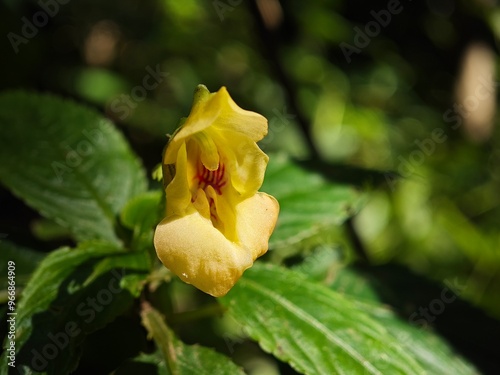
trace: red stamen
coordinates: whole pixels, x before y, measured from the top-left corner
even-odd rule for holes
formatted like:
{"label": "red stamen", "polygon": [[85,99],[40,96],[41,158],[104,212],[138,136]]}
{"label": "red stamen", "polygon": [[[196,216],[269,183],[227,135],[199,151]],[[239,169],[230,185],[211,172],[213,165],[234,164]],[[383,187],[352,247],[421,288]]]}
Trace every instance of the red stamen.
{"label": "red stamen", "polygon": [[211,186],[215,190],[218,195],[222,194],[221,188],[225,186],[226,182],[225,175],[225,167],[221,162],[215,171],[211,171],[206,168],[200,162],[200,166],[197,173],[196,178],[198,181],[199,188],[204,190],[207,186]]}

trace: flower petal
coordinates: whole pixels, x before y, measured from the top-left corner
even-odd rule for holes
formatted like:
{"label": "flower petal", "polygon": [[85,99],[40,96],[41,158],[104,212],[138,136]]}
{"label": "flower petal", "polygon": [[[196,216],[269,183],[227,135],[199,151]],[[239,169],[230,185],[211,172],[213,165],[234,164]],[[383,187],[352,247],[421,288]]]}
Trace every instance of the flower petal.
{"label": "flower petal", "polygon": [[206,190],[207,199],[213,201],[214,216],[211,217],[212,224],[225,236],[227,240],[237,243],[239,240],[238,234],[236,228],[237,214],[235,208],[238,202],[241,200],[232,189],[226,189],[224,194],[220,195],[217,195],[213,188],[209,186]]}
{"label": "flower petal", "polygon": [[220,112],[214,126],[219,130],[224,132],[229,131],[244,134],[255,142],[259,141],[266,135],[268,130],[267,119],[258,113],[242,109],[233,100],[224,86],[219,91],[215,93],[211,100],[210,104],[220,108]]}
{"label": "flower petal", "polygon": [[191,195],[188,177],[190,167],[189,167],[188,163],[186,145],[184,142],[181,146],[177,155],[175,171],[175,175],[171,182],[167,186],[165,191],[168,198],[166,204],[166,212],[170,215],[182,215],[190,211],[191,203]]}
{"label": "flower petal", "polygon": [[225,87],[211,94],[205,86],[200,85],[196,90],[192,110],[181,126],[170,139],[163,156],[163,165],[166,196],[166,218],[155,228],[154,245],[158,256],[165,265],[184,281],[213,296],[221,296],[227,293],[256,258],[264,254],[268,248],[268,240],[276,224],[280,204],[272,197],[258,191],[262,184],[268,159],[256,143],[267,134],[267,120],[259,114],[241,109],[230,97]]}
{"label": "flower petal", "polygon": [[245,135],[232,132],[228,133],[214,132],[213,137],[216,142],[219,149],[224,156],[224,162],[229,172],[232,186],[245,198],[256,193],[263,183],[265,172],[269,158],[258,146],[256,143]]}
{"label": "flower petal", "polygon": [[212,171],[216,170],[219,166],[219,154],[216,146],[212,138],[207,135],[208,132],[202,131],[204,132],[199,132],[193,135],[193,139],[197,142],[200,148],[200,156],[202,164],[209,170]]}
{"label": "flower petal", "polygon": [[226,132],[232,132],[245,135],[255,142],[261,140],[267,133],[267,122],[266,118],[257,113],[240,108],[231,98],[225,86],[215,93],[209,93],[205,86],[199,85],[195,93],[195,99],[190,113],[182,126],[174,135],[169,144],[164,156],[164,164],[171,164],[175,162],[175,157],[181,144],[188,138],[197,133],[203,131],[212,126],[219,131]]}
{"label": "flower petal", "polygon": [[237,225],[237,229],[240,243],[250,251],[254,260],[266,253],[268,249],[268,242],[276,224],[279,212],[279,204],[275,198],[265,193],[260,192],[238,204],[236,208],[238,220]]}
{"label": "flower petal", "polygon": [[213,125],[220,113],[221,108],[210,104],[215,93],[210,93],[204,85],[198,85],[194,95],[193,105],[190,113],[181,126],[174,134],[169,143],[164,155],[164,164],[170,164],[175,162],[176,155],[182,143],[183,143],[194,134],[202,131]]}
{"label": "flower petal", "polygon": [[218,297],[225,295],[234,285],[241,276],[243,272],[253,264],[252,256],[249,251],[227,240],[222,233],[212,226],[211,221],[201,216],[198,211],[186,216],[174,216],[163,220],[156,228],[154,239],[154,244],[158,256],[163,263],[167,267],[184,281],[213,296]]}

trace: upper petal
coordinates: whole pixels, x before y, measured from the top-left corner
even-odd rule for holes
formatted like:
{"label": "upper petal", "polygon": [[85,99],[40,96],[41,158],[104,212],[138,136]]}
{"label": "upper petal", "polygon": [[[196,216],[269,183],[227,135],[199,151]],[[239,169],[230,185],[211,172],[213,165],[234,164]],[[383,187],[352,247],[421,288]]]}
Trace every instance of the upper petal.
{"label": "upper petal", "polygon": [[193,135],[193,139],[198,143],[200,150],[200,157],[201,161],[205,168],[211,171],[216,170],[219,166],[219,154],[215,143],[211,137],[210,138],[209,132],[199,132]]}
{"label": "upper petal", "polygon": [[220,111],[217,120],[214,124],[218,130],[225,131],[230,131],[242,134],[248,137],[255,142],[259,141],[267,134],[268,128],[267,119],[258,113],[242,109],[233,100],[224,86],[219,91],[215,93],[211,100],[213,105],[219,107]]}
{"label": "upper petal", "polygon": [[254,112],[245,110],[239,107],[231,98],[225,87],[214,93],[209,93],[207,88],[203,85],[199,85],[195,93],[195,99],[190,113],[182,126],[174,135],[170,141],[164,156],[164,164],[171,164],[175,162],[175,158],[181,143],[194,134],[205,130],[212,127],[217,131],[224,132],[233,132],[244,135],[255,142],[262,139],[267,133],[268,126],[266,118],[261,115]]}
{"label": "upper petal", "polygon": [[177,214],[178,215],[182,215],[186,213],[191,205],[191,194],[188,176],[189,170],[187,154],[186,144],[182,143],[176,158],[175,169],[175,174],[171,182],[167,185],[166,190],[167,201],[166,202],[166,210],[169,215]]}
{"label": "upper petal", "polygon": [[216,142],[219,150],[224,157],[224,161],[228,170],[232,185],[237,192],[244,198],[252,195],[256,193],[263,183],[265,172],[269,158],[258,146],[257,144],[245,135],[232,132],[225,133],[219,132],[213,134],[213,138]]}

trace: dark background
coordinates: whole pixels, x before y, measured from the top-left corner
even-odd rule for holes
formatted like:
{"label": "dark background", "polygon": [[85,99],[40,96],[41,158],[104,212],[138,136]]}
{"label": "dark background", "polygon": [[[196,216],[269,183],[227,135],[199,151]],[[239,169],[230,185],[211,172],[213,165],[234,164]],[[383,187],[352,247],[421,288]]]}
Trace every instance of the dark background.
{"label": "dark background", "polygon": [[[1,90],[20,89],[55,94],[95,108],[114,121],[141,157],[149,173],[158,164],[167,133],[172,133],[181,117],[188,115],[195,86],[203,82],[212,92],[225,85],[239,106],[264,114],[270,121],[270,134],[260,145],[267,152],[285,152],[295,157],[391,172],[351,225],[372,266],[365,271],[400,291],[386,299],[399,308],[404,318],[439,295],[443,281],[457,280],[462,287],[461,300],[432,323],[467,357],[489,374],[498,370],[498,319],[500,315],[500,197],[500,150],[496,111],[496,98],[500,13],[495,0],[311,1],[204,1],[200,0],[92,1],[0,1]],[[0,234],[15,243],[46,252],[62,244],[72,244],[61,228],[44,219],[5,189],[0,187]],[[164,72],[153,89],[145,90],[144,79],[153,70]],[[392,279],[384,270],[395,267],[406,275]],[[479,88],[488,94],[478,97],[475,91]],[[433,136],[435,129],[441,129],[440,137]],[[3,133],[8,131],[8,124],[1,124]],[[356,51],[346,57],[346,48]]]}

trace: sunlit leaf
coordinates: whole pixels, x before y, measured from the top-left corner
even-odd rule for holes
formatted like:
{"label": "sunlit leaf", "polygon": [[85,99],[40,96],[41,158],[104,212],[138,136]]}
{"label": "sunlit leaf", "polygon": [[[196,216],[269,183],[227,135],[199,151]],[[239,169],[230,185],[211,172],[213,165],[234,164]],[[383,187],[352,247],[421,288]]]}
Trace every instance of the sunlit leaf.
{"label": "sunlit leaf", "polygon": [[144,325],[155,342],[163,357],[163,363],[167,369],[167,373],[173,375],[189,375],[193,374],[220,375],[226,374],[231,375],[244,374],[244,372],[226,357],[210,349],[196,345],[186,345],[176,338],[171,330],[166,324],[161,314],[150,306],[143,306],[142,319]]}
{"label": "sunlit leaf", "polygon": [[[125,252],[113,244],[102,242],[91,242],[80,245],[77,249],[63,248],[50,253],[42,262],[33,274],[22,295],[18,297],[16,308],[16,368],[28,374],[33,370],[50,374],[60,374],[69,373],[76,366],[80,353],[80,345],[86,335],[103,327],[124,311],[129,308],[133,300],[132,295],[120,286],[123,278],[130,274],[145,274],[149,267],[147,254],[142,252]],[[5,351],[0,361],[3,367],[8,366]]]}
{"label": "sunlit leaf", "polygon": [[276,248],[297,243],[315,235],[324,230],[341,224],[358,210],[361,202],[362,195],[355,187],[345,184],[331,182],[320,173],[311,169],[307,170],[294,163],[283,155],[271,155],[263,186],[261,190],[274,196],[280,202],[280,213],[277,226],[270,240],[270,248]]}
{"label": "sunlit leaf", "polygon": [[126,202],[146,188],[146,181],[144,173],[138,161],[121,134],[106,120],[96,112],[72,102],[51,96],[16,91],[0,94],[0,124],[3,128],[0,140],[0,181],[32,207],[38,210],[41,214],[70,229],[77,240],[102,239],[116,242],[117,238],[114,232],[115,217]]}
{"label": "sunlit leaf", "polygon": [[364,303],[335,292],[326,287],[309,281],[299,273],[275,266],[258,264],[245,273],[243,277],[221,302],[225,305],[233,318],[240,323],[252,338],[258,341],[264,350],[289,363],[298,371],[305,374],[421,374],[425,373],[454,374],[474,374],[474,370],[462,360],[456,357],[446,345],[436,337],[428,338],[425,333],[407,325],[396,318],[392,312],[377,305]]}
{"label": "sunlit leaf", "polygon": [[[44,254],[16,244],[6,240],[0,240],[0,253],[2,256],[0,259],[0,269],[5,270],[0,276],[0,290],[6,289],[8,282],[8,275],[7,271],[8,267],[8,262],[14,262],[15,281],[17,290],[26,284],[31,274],[44,257]],[[1,302],[5,300],[0,297]]]}
{"label": "sunlit leaf", "polygon": [[142,353],[133,359],[129,360],[117,369],[113,374],[120,375],[153,374],[156,375],[169,375],[172,373],[168,370],[162,354],[158,349],[155,353],[149,354]]}

